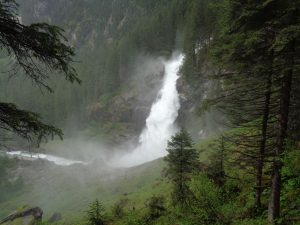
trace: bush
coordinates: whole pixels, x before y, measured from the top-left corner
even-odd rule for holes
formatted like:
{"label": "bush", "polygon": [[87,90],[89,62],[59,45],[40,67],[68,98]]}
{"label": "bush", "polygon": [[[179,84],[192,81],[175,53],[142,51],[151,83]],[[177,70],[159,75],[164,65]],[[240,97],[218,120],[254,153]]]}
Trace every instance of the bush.
{"label": "bush", "polygon": [[194,197],[194,199],[191,204],[191,209],[193,214],[196,215],[198,223],[210,224],[214,224],[218,222],[223,219],[221,213],[221,208],[222,204],[220,200],[220,192],[218,188],[214,184],[205,174],[198,174],[193,177],[191,181],[189,186],[192,193]]}
{"label": "bush", "polygon": [[148,209],[148,214],[146,217],[146,221],[152,221],[162,216],[165,211],[166,211],[165,204],[165,200],[163,196],[152,196],[146,203],[146,205]]}
{"label": "bush", "polygon": [[112,215],[117,218],[121,218],[124,217],[125,214],[124,209],[125,205],[126,207],[127,201],[126,199],[121,199],[121,200],[115,203],[112,208]]}
{"label": "bush", "polygon": [[146,222],[138,215],[137,214],[137,213],[133,211],[134,212],[131,212],[127,215],[126,216],[119,224],[120,225],[146,225]]}

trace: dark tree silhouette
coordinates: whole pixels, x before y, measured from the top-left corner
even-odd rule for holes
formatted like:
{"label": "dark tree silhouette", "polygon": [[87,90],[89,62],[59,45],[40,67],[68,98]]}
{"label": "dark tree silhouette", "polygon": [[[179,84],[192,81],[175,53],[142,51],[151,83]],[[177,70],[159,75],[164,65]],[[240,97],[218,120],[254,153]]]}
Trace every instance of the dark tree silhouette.
{"label": "dark tree silhouette", "polygon": [[[0,0],[0,49],[4,52],[12,59],[13,63],[11,70],[7,71],[12,75],[17,75],[20,70],[21,74],[32,80],[33,83],[51,92],[54,91],[47,83],[51,73],[56,72],[63,74],[68,81],[81,83],[75,70],[71,65],[74,54],[74,50],[64,42],[67,41],[61,28],[43,23],[37,23],[29,25],[24,25],[20,23],[17,14],[18,4],[13,0]],[[57,135],[62,138],[62,131],[52,126],[47,125],[42,122],[37,114],[27,111],[18,109],[13,103],[0,103],[0,128],[13,132],[29,140],[32,140],[37,137],[38,142],[50,135]]]}
{"label": "dark tree silhouette", "polygon": [[179,203],[182,206],[188,202],[190,196],[190,192],[188,186],[188,182],[190,181],[192,173],[198,169],[199,169],[198,155],[193,145],[192,140],[190,136],[185,130],[180,130],[182,131],[178,133],[171,138],[171,141],[169,141],[167,150],[169,155],[165,157],[165,161],[167,162],[168,166],[166,172],[168,178],[172,181],[173,185],[173,194],[172,192],[173,203],[175,204]]}

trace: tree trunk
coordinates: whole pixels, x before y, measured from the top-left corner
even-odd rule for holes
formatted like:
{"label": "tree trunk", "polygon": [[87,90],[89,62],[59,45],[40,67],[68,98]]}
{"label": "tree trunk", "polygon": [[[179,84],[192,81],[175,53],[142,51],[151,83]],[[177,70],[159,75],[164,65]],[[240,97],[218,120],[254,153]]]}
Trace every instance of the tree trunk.
{"label": "tree trunk", "polygon": [[265,150],[267,138],[267,132],[269,116],[270,112],[270,108],[271,90],[272,82],[271,80],[272,78],[270,74],[267,79],[266,89],[265,96],[263,117],[262,124],[262,139],[260,145],[258,162],[257,163],[256,185],[255,201],[255,205],[257,209],[261,209],[261,195],[263,190],[262,183],[263,170],[265,154]]}
{"label": "tree trunk", "polygon": [[281,157],[284,150],[284,143],[287,136],[288,122],[291,91],[293,74],[294,60],[293,54],[294,54],[295,43],[291,43],[289,47],[287,52],[288,54],[285,66],[289,68],[284,72],[282,80],[282,86],[280,96],[280,101],[279,124],[278,132],[277,134],[274,152],[274,161],[272,177],[271,182],[271,190],[268,209],[268,221],[271,223],[276,224],[276,220],[280,217],[280,205],[281,183],[281,170],[282,164]]}
{"label": "tree trunk", "polygon": [[220,163],[220,173],[219,177],[220,175],[219,182],[219,187],[223,187],[225,183],[225,175],[224,160],[224,152],[225,148],[224,143],[224,136],[222,136],[221,139],[221,148]]}

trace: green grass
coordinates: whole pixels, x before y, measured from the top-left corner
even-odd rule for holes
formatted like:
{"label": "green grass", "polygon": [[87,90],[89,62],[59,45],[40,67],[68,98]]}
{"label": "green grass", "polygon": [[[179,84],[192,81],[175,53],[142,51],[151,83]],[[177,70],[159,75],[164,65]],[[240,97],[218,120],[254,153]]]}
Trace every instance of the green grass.
{"label": "green grass", "polygon": [[[76,222],[81,221],[90,202],[98,198],[105,206],[109,214],[112,205],[122,199],[128,199],[127,210],[131,210],[133,207],[142,211],[145,207],[145,201],[154,195],[163,195],[169,197],[171,186],[166,180],[162,178],[162,172],[165,165],[163,159],[159,159],[134,168],[125,169],[108,173],[99,171],[101,175],[94,173],[91,176],[89,169],[82,171],[78,171],[78,169],[58,169],[52,168],[49,170],[26,171],[33,176],[28,178],[26,187],[23,192],[16,195],[8,201],[0,203],[0,217],[4,217],[12,211],[20,206],[25,205],[37,206],[41,207],[44,211],[46,218],[55,212],[59,212],[71,222]],[[219,138],[213,137],[208,139],[199,141],[195,146],[199,153],[200,162],[207,162],[220,145]],[[64,142],[64,148],[73,149],[68,153],[76,156],[76,141],[67,138]],[[61,145],[61,141],[54,141],[45,146],[53,154],[60,154],[59,146]]]}
{"label": "green grass", "polygon": [[[97,198],[102,202],[105,207],[110,220],[110,224],[119,225],[132,224],[141,224],[130,222],[143,218],[147,215],[147,209],[145,202],[154,195],[162,195],[166,197],[166,201],[167,213],[152,224],[167,224],[190,225],[189,221],[193,219],[193,214],[183,214],[170,206],[170,200],[171,184],[161,176],[166,163],[161,159],[159,159],[134,168],[116,170],[112,172],[101,171],[100,167],[93,167],[89,169],[64,169],[64,171],[58,169],[50,168],[50,171],[34,171],[33,167],[31,173],[31,184],[27,185],[23,193],[19,193],[8,201],[0,203],[0,217],[4,217],[12,211],[22,205],[38,206],[44,209],[46,220],[53,212],[60,212],[68,223],[75,224],[79,224],[83,222],[85,212],[89,204]],[[224,217],[231,220],[232,224],[241,225],[262,225],[266,224],[265,214],[253,218],[249,211],[253,206],[254,198],[253,186],[254,184],[253,176],[249,175],[246,171],[236,166],[231,165],[231,160],[236,157],[235,148],[234,144],[226,143],[225,148],[226,159],[225,166],[226,175],[233,177],[240,177],[240,180],[232,179],[227,179],[224,189],[226,194],[230,195],[230,199],[226,202],[220,201],[220,212]],[[197,142],[195,146],[199,153],[200,161],[208,167],[215,161],[216,152],[220,149],[221,143],[219,137],[213,137]],[[297,188],[299,184],[299,179],[293,179],[283,186],[282,204],[283,210],[293,215],[289,209],[291,202],[299,201]],[[282,173],[293,176],[298,173],[299,155],[294,146],[285,157],[285,166]],[[126,201],[125,210],[126,214],[125,218],[119,219],[113,218],[111,210],[112,206],[122,199]],[[248,131],[243,129],[230,130],[230,134],[240,134]],[[266,204],[268,199],[268,192],[263,194],[263,204]],[[72,142],[70,139],[69,143],[72,147]],[[92,171],[98,170],[99,174]],[[239,191],[234,191],[237,186]]]}
{"label": "green grass", "polygon": [[82,220],[89,203],[98,198],[105,206],[109,213],[111,206],[120,199],[124,198],[129,199],[128,208],[143,208],[145,200],[157,193],[169,194],[169,185],[160,177],[165,163],[161,160],[157,160],[141,166],[124,170],[116,171],[113,173],[109,173],[102,176],[97,176],[81,180],[75,177],[76,172],[68,171],[62,171],[54,169],[49,169],[52,171],[36,171],[36,173],[31,179],[32,184],[27,185],[23,192],[16,195],[8,201],[0,203],[0,217],[3,218],[16,209],[23,205],[37,206],[41,207],[44,211],[46,218],[55,212],[59,212],[70,221],[73,222]]}
{"label": "green grass", "polygon": [[[0,218],[4,217],[20,206],[24,205],[37,206],[41,207],[44,211],[46,218],[50,216],[55,212],[59,212],[70,221],[73,222],[82,220],[85,212],[90,202],[97,198],[102,201],[109,213],[112,205],[122,199],[128,199],[127,210],[134,208],[139,209],[145,208],[145,201],[154,195],[163,195],[168,197],[171,189],[169,184],[162,176],[162,172],[165,165],[163,159],[159,159],[140,166],[101,176],[97,176],[90,178],[83,178],[89,173],[88,170],[78,175],[84,179],[76,179],[76,171],[69,170],[63,171],[53,168],[48,171],[40,170],[29,172],[33,174],[22,193],[17,194],[7,202],[0,202]],[[213,138],[196,143],[196,148],[199,149],[201,162],[207,160],[212,151],[211,145],[217,146],[218,142]],[[54,141],[46,145],[52,154],[60,154],[59,146],[61,145],[61,141]],[[76,149],[74,149],[74,140],[70,139],[65,139],[63,147],[73,149],[72,153],[76,154]]]}

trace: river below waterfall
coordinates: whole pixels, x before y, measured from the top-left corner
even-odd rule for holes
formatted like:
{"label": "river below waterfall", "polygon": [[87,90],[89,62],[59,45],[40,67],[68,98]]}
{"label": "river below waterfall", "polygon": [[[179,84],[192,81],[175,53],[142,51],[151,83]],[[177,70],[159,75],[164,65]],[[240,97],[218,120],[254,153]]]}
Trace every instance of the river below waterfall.
{"label": "river below waterfall", "polygon": [[80,164],[84,165],[88,164],[82,161],[72,160],[61,157],[56,156],[47,154],[39,153],[33,153],[25,151],[9,151],[5,153],[10,156],[17,157],[27,160],[37,160],[39,159],[48,161],[60,166],[70,166],[76,164]]}

